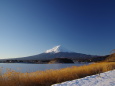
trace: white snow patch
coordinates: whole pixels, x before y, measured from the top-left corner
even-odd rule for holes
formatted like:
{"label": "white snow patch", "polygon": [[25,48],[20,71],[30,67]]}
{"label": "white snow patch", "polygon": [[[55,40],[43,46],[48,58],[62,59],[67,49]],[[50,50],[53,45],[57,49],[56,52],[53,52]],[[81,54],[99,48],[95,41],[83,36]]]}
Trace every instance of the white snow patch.
{"label": "white snow patch", "polygon": [[115,86],[115,70],[112,71],[110,71],[103,73],[95,75],[85,77],[85,78],[78,79],[70,81],[67,81],[60,84],[55,84],[51,86]]}
{"label": "white snow patch", "polygon": [[66,52],[72,52],[68,50],[60,45],[57,46],[53,47],[53,48],[46,51],[45,53],[53,53]]}

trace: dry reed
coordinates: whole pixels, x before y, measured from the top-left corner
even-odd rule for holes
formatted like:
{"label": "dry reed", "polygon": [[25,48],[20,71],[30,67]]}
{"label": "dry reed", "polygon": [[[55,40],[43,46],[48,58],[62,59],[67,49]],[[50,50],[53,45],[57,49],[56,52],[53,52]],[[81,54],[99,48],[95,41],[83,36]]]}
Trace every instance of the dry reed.
{"label": "dry reed", "polygon": [[96,63],[88,65],[80,66],[81,67],[74,66],[70,67],[57,70],[53,70],[39,71],[28,73],[24,73],[12,71],[10,70],[5,73],[6,74],[0,75],[0,86],[49,86],[53,84],[62,82],[66,81],[80,78],[91,75],[96,74],[97,74],[111,70],[115,69],[115,62],[103,62],[101,63]]}

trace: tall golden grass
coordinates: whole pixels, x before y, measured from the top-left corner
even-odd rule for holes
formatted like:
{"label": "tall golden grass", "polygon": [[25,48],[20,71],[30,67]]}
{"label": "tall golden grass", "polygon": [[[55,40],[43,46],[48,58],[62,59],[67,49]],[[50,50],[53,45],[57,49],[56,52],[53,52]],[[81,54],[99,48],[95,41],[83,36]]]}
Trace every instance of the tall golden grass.
{"label": "tall golden grass", "polygon": [[6,73],[2,75],[1,73],[0,78],[0,86],[49,86],[53,84],[62,82],[66,81],[80,78],[91,75],[96,74],[100,74],[98,73],[104,72],[115,69],[115,62],[102,62],[100,63],[96,63],[88,65],[80,66],[81,67],[74,66],[66,68],[55,70],[53,70],[39,71],[28,73],[23,73],[12,71],[10,70],[6,72]]}

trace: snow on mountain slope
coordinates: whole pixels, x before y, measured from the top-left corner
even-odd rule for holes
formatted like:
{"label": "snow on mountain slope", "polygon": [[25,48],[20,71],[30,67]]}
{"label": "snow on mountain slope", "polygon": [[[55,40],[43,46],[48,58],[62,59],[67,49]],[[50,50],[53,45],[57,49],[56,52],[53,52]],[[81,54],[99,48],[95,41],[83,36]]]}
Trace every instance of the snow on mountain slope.
{"label": "snow on mountain slope", "polygon": [[66,49],[60,45],[59,45],[57,46],[56,46],[53,48],[46,51],[45,53],[53,53],[66,52],[72,52]]}
{"label": "snow on mountain slope", "polygon": [[115,70],[112,71],[110,71],[103,73],[99,74],[101,75],[96,75],[88,76],[84,78],[74,80],[70,81],[67,81],[60,84],[55,84],[51,86],[115,86]]}

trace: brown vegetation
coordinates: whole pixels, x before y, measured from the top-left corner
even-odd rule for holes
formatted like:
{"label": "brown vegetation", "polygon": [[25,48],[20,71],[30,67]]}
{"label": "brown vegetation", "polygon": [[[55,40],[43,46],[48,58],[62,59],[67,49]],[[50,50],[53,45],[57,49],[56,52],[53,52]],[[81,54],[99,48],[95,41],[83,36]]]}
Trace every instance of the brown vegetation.
{"label": "brown vegetation", "polygon": [[22,73],[9,70],[10,71],[8,71],[4,74],[0,76],[0,86],[49,86],[53,84],[62,82],[75,79],[80,78],[91,75],[96,74],[110,70],[115,69],[115,62],[104,62],[102,63],[97,63],[91,64],[86,66],[86,65],[79,67],[74,66],[72,67],[65,68],[57,70],[51,70],[43,71],[39,71],[28,73]]}
{"label": "brown vegetation", "polygon": [[108,57],[107,57],[105,61],[111,62],[115,62],[115,53],[112,54]]}

